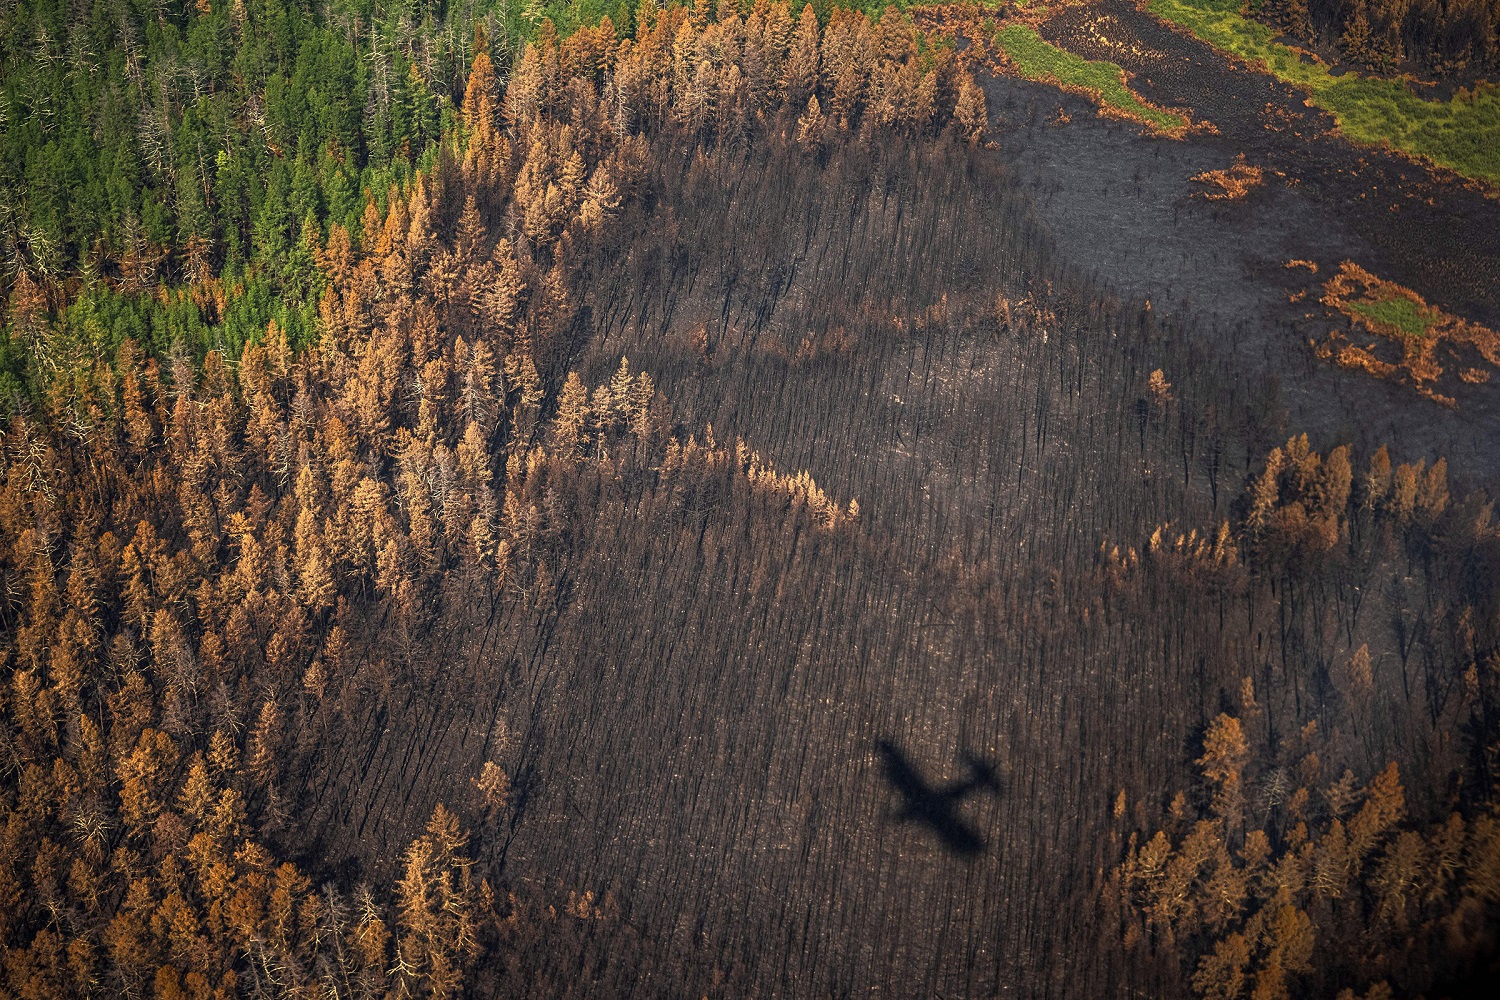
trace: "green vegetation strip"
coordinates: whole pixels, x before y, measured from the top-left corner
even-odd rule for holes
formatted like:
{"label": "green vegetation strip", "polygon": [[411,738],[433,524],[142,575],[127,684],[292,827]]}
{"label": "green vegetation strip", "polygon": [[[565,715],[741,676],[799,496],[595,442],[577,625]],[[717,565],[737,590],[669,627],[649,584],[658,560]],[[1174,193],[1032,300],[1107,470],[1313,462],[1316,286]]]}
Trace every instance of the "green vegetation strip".
{"label": "green vegetation strip", "polygon": [[1334,116],[1344,134],[1355,142],[1384,144],[1450,169],[1462,175],[1500,186],[1500,88],[1482,83],[1472,93],[1461,91],[1447,102],[1425,101],[1410,92],[1401,81],[1355,75],[1332,76],[1326,64],[1304,62],[1298,51],[1274,41],[1274,30],[1240,16],[1238,0],[1149,0],[1148,9],[1221,50],[1262,65],[1277,78],[1307,91],[1315,104]]}
{"label": "green vegetation strip", "polygon": [[1009,24],[996,32],[995,41],[1026,78],[1089,91],[1096,95],[1100,104],[1127,117],[1166,131],[1182,129],[1188,124],[1185,118],[1146,103],[1126,85],[1122,68],[1113,62],[1088,60],[1058,48],[1039,36],[1033,28],[1019,24]]}

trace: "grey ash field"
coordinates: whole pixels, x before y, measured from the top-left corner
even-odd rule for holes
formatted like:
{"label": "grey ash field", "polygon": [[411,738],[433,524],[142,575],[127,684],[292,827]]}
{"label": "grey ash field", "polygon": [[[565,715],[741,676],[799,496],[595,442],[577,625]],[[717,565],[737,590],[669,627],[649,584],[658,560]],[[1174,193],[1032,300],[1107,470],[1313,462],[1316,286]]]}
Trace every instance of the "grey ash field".
{"label": "grey ash field", "polygon": [[[1098,118],[1087,99],[1009,77],[985,81],[1003,157],[1070,265],[1116,293],[1146,299],[1180,317],[1244,372],[1277,377],[1292,426],[1326,440],[1398,447],[1407,455],[1445,456],[1493,493],[1500,473],[1495,386],[1456,384],[1458,407],[1415,404],[1409,390],[1319,361],[1305,348],[1337,321],[1313,301],[1287,302],[1305,284],[1284,266],[1294,260],[1315,262],[1327,273],[1348,259],[1484,325],[1500,325],[1500,202],[1490,192],[1386,150],[1356,146],[1338,135],[1331,115],[1309,106],[1304,93],[1238,63],[1124,1],[1071,7],[1042,27],[1042,36],[1086,58],[1115,61],[1130,73],[1132,86],[1155,105],[1190,109],[1196,121],[1212,123],[1216,134],[1192,134],[1183,142],[1151,137],[1131,125]],[[1238,156],[1267,172],[1262,185],[1236,201],[1206,201],[1193,176],[1231,167]],[[1071,122],[1057,127],[1060,110]]]}

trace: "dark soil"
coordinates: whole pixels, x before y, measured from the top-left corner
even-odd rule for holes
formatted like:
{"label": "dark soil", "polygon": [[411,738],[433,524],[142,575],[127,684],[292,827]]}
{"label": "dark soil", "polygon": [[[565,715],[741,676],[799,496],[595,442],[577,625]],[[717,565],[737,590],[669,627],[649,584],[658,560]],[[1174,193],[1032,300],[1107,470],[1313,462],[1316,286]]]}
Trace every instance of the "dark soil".
{"label": "dark soil", "polygon": [[[590,284],[576,362],[591,385],[609,376],[623,354],[657,379],[687,434],[740,437],[787,473],[808,468],[834,497],[859,499],[861,530],[836,537],[747,515],[727,491],[684,496],[670,523],[639,509],[608,535],[579,537],[559,616],[522,629],[512,610],[447,651],[433,689],[369,720],[375,740],[331,747],[322,822],[329,848],[387,864],[435,802],[466,803],[483,760],[499,760],[515,778],[518,799],[499,827],[476,831],[479,871],[532,906],[521,922],[542,936],[502,947],[508,968],[485,971],[498,996],[935,997],[1110,995],[1127,974],[1110,944],[1101,946],[1097,873],[1116,863],[1125,824],[1109,814],[1117,791],[1189,782],[1187,739],[1212,712],[1242,658],[1221,651],[1218,614],[1180,612],[1144,624],[1069,607],[1105,539],[1139,546],[1161,522],[1214,525],[1227,509],[1227,486],[1215,502],[1199,460],[1214,444],[1188,408],[1143,416],[1141,393],[1154,366],[1173,368],[1182,397],[1221,399],[1225,424],[1237,407],[1175,338],[1158,336],[1137,307],[1080,302],[1074,315],[997,329],[994,300],[1059,277],[1048,248],[995,158],[950,145],[816,164],[809,158],[669,157],[655,223]],[[619,900],[619,916],[594,923],[540,921],[537,911],[585,890]],[[845,347],[801,352],[802,340],[846,329]],[[1247,449],[1235,448],[1222,478],[1237,487]],[[1175,970],[1152,994],[1172,995]]]}
{"label": "dark soil", "polygon": [[[1196,739],[1247,670],[1264,679],[1275,727],[1301,725],[1293,713],[1339,645],[1323,631],[1278,635],[1266,605],[1171,587],[1142,604],[1105,604],[1094,579],[1100,543],[1140,547],[1162,523],[1212,530],[1277,435],[1308,428],[1319,440],[1393,441],[1400,456],[1447,453],[1457,472],[1497,473],[1494,389],[1460,389],[1457,411],[1314,360],[1304,341],[1311,327],[1286,299],[1288,259],[1355,260],[1479,321],[1500,321],[1485,275],[1494,273],[1493,205],[1402,161],[1352,149],[1285,91],[1227,64],[1122,5],[1120,18],[1164,56],[1145,93],[1158,103],[1190,105],[1224,134],[1170,143],[1094,117],[1086,102],[1016,80],[987,80],[1000,155],[898,149],[816,166],[797,156],[667,156],[654,217],[588,285],[571,362],[595,385],[626,355],[657,378],[684,432],[745,441],[787,473],[808,468],[834,497],[859,499],[861,530],[832,537],[746,513],[727,490],[683,494],[665,519],[643,506],[611,513],[608,536],[580,527],[557,615],[530,620],[515,605],[438,657],[445,667],[423,694],[369,714],[376,739],[328,747],[321,823],[331,859],[372,866],[391,858],[437,801],[465,803],[483,760],[499,760],[515,779],[515,807],[475,838],[478,870],[529,907],[477,993],[500,996],[910,997],[1187,995],[1176,960],[1122,956],[1098,883],[1172,790],[1188,787]],[[1238,155],[1285,175],[1238,204],[1191,200],[1188,178]],[[1072,312],[1008,330],[992,323],[996,295],[1017,300],[1053,281]],[[585,890],[611,900],[608,920],[542,917]],[[1151,369],[1165,368],[1182,404],[1154,414],[1143,396]],[[1396,183],[1416,184],[1435,205],[1363,203]],[[1292,418],[1276,423],[1256,384],[1276,373]],[[1266,103],[1297,116],[1293,131],[1265,130]],[[1381,691],[1399,690],[1393,659],[1382,660]],[[1372,645],[1388,640],[1385,620],[1368,610]],[[1125,817],[1110,808],[1122,789],[1132,801]],[[1161,322],[1180,315],[1203,337]],[[1095,297],[1088,276],[1121,295]]]}
{"label": "dark soil", "polygon": [[[1456,475],[1496,492],[1500,484],[1500,383],[1472,386],[1446,377],[1440,390],[1458,400],[1453,410],[1422,398],[1406,386],[1389,384],[1315,360],[1307,343],[1338,324],[1315,302],[1290,304],[1286,295],[1307,283],[1283,267],[1291,259],[1315,260],[1324,276],[1347,258],[1453,312],[1493,327],[1500,323],[1500,201],[1401,156],[1354,145],[1335,134],[1332,117],[1304,104],[1304,94],[1221,55],[1123,0],[1102,0],[1094,5],[1067,8],[1041,28],[1044,37],[1088,57],[1115,61],[1133,74],[1132,85],[1155,104],[1187,108],[1220,132],[1174,141],[1144,135],[1135,126],[1097,118],[1087,101],[1046,86],[1010,79],[986,80],[996,138],[1016,180],[1034,194],[1037,210],[1065,259],[1123,293],[1150,297],[1155,307],[1182,317],[1248,372],[1278,376],[1293,427],[1306,430],[1320,443],[1388,444],[1406,459],[1446,455]],[[1194,199],[1193,174],[1229,166],[1239,154],[1267,171],[1265,185],[1235,203]],[[1061,109],[1072,123],[1056,124]]]}

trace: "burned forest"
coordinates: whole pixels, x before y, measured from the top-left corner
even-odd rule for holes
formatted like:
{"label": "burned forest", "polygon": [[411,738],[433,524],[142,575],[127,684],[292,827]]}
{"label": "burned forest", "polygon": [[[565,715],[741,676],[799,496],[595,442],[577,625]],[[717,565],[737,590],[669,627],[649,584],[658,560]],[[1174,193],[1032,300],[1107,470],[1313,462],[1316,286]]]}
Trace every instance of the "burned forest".
{"label": "burned forest", "polygon": [[[1487,176],[1496,42],[1493,4],[1227,5],[1219,0],[1100,0],[964,5],[695,0],[694,4],[16,0],[0,22],[0,998],[920,997],[1427,998],[1479,996],[1500,969],[1500,486],[1500,184]],[[1462,81],[1433,154],[1419,129],[1382,145],[1342,97],[1223,42],[1286,47],[1265,24],[1357,65],[1336,86],[1403,87],[1402,65]]]}

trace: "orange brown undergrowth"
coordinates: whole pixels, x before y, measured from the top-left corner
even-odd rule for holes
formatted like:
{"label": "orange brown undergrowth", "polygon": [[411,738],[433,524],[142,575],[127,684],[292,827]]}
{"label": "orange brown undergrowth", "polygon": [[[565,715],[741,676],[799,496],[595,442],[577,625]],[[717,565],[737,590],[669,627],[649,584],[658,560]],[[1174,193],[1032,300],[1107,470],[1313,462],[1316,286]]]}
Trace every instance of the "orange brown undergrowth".
{"label": "orange brown undergrowth", "polygon": [[1203,171],[1190,179],[1201,186],[1193,195],[1212,201],[1230,201],[1242,199],[1251,191],[1264,183],[1264,168],[1248,165],[1242,152],[1228,169]]}
{"label": "orange brown undergrowth", "polygon": [[[1436,388],[1446,371],[1445,364],[1456,366],[1459,380],[1472,384],[1488,381],[1492,368],[1500,368],[1500,334],[1485,326],[1451,314],[1431,304],[1410,288],[1379,278],[1351,261],[1344,261],[1336,275],[1323,284],[1322,305],[1348,319],[1350,331],[1331,331],[1327,339],[1313,345],[1317,356],[1345,367],[1363,370],[1377,377],[1408,382],[1418,393],[1445,406],[1456,406],[1455,399]],[[1360,334],[1375,338],[1362,344],[1353,341]],[[1440,348],[1447,355],[1440,361]]]}

